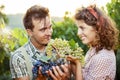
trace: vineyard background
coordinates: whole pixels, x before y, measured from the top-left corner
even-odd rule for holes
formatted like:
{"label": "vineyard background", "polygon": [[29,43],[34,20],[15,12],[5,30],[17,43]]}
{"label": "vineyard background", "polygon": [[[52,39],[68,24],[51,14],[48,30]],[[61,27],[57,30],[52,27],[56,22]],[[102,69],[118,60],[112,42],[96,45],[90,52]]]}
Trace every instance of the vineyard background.
{"label": "vineyard background", "polygon": [[[23,45],[28,40],[28,36],[27,36],[23,26],[22,19],[24,14],[8,15],[5,14],[2,10],[3,10],[5,6],[4,5],[0,5],[0,56],[0,80],[12,80],[11,77],[10,73],[9,62],[10,52],[11,52]],[[54,17],[52,16],[53,33],[52,37],[53,39],[58,38],[60,38],[65,39],[69,41],[72,40],[78,43],[80,47],[84,50],[84,56],[87,50],[88,50],[88,46],[84,45],[78,37],[77,34],[77,28],[73,20],[69,15],[70,13],[66,11],[64,16],[62,17]],[[120,31],[120,0],[111,0],[111,2],[106,5],[107,10],[106,11],[104,7],[100,7],[116,22],[117,26],[117,27]],[[119,42],[117,46],[116,47],[116,51],[115,49],[117,63],[116,66],[117,64],[116,80],[120,80],[120,35],[119,37]]]}

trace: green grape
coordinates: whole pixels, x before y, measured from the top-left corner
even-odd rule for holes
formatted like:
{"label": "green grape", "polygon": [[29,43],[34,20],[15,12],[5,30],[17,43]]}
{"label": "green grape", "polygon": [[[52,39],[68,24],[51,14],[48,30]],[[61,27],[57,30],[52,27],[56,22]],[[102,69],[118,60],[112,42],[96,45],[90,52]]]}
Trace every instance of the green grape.
{"label": "green grape", "polygon": [[[57,38],[55,39],[50,41],[46,49],[46,52],[48,56],[52,56],[52,50],[55,49],[57,53],[57,54],[61,55],[59,56],[64,58],[66,53],[68,55],[73,55],[73,56],[78,58],[82,64],[83,62],[84,64],[84,60],[83,51],[81,47],[79,47],[79,46],[76,42],[75,47],[76,48],[72,49],[69,43],[69,41],[60,39],[61,38]],[[56,55],[55,54],[55,56],[56,56]],[[57,59],[57,58],[56,57],[56,59]]]}

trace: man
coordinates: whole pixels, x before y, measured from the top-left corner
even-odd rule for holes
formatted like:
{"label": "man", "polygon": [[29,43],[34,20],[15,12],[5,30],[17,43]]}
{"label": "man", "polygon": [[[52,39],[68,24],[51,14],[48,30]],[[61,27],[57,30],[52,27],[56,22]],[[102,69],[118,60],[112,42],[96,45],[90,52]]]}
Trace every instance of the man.
{"label": "man", "polygon": [[[51,20],[50,22],[49,10],[47,8],[37,5],[35,5],[33,6],[27,10],[27,11],[24,17],[23,21],[24,25],[29,37],[29,39],[28,43],[23,46],[24,47],[26,51],[29,56],[29,60],[33,63],[35,63],[36,59],[32,57],[34,56],[34,57],[38,54],[42,56],[42,55],[46,55],[45,52],[46,45],[47,45],[51,38],[52,33]],[[15,80],[29,80],[30,79],[30,75],[28,71],[25,59],[21,52],[18,51],[20,50],[16,51],[15,52],[11,57],[10,61],[10,65],[12,76]]]}
{"label": "man", "polygon": [[[12,76],[13,79],[16,80],[33,80],[32,74],[29,73],[33,70],[32,69],[33,65],[36,61],[36,57],[37,59],[38,55],[41,56],[46,56],[45,49],[51,38],[52,34],[52,27],[51,27],[52,25],[50,19],[49,11],[48,8],[42,7],[44,6],[35,5],[33,6],[27,10],[27,11],[24,17],[23,21],[24,25],[29,37],[29,41],[24,45],[23,44],[22,48],[17,49],[13,54],[10,59],[10,68]],[[43,75],[42,76],[39,70],[39,74],[36,80],[46,80],[46,76],[45,78]],[[28,53],[27,54],[27,55],[24,54]],[[62,72],[61,72],[62,74],[64,73]],[[30,63],[31,63],[33,64],[29,64]]]}

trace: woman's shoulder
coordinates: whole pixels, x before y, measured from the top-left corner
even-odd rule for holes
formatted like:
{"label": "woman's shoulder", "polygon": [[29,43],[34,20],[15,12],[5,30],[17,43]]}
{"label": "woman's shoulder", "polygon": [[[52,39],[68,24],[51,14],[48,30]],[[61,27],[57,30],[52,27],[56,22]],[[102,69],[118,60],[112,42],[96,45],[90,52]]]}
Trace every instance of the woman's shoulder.
{"label": "woman's shoulder", "polygon": [[97,59],[102,60],[115,60],[115,54],[113,50],[112,50],[103,49],[101,50],[96,54],[95,59],[96,59],[99,60]]}
{"label": "woman's shoulder", "polygon": [[101,50],[97,53],[99,57],[100,56],[115,56],[115,54],[113,50],[101,49],[103,50]]}

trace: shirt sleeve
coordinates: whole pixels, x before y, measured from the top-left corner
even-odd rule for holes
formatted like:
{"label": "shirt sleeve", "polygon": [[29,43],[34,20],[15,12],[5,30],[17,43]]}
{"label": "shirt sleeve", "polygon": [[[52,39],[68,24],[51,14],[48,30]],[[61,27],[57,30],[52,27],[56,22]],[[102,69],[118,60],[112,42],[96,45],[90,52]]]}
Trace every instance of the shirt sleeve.
{"label": "shirt sleeve", "polygon": [[24,57],[20,54],[19,55],[19,51],[18,53],[13,53],[15,54],[11,55],[10,62],[10,68],[12,76],[12,78],[17,78],[21,77],[28,76],[27,67],[26,66]]}
{"label": "shirt sleeve", "polygon": [[85,76],[85,80],[105,80],[106,76],[108,76],[110,73],[111,68],[110,70],[111,66],[110,68],[111,62],[111,61],[109,57],[99,56],[100,57],[93,58],[91,61],[91,63],[89,67],[88,72]]}

